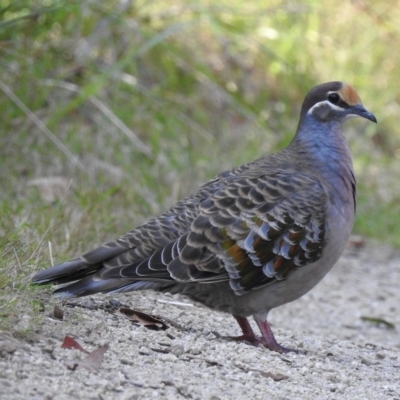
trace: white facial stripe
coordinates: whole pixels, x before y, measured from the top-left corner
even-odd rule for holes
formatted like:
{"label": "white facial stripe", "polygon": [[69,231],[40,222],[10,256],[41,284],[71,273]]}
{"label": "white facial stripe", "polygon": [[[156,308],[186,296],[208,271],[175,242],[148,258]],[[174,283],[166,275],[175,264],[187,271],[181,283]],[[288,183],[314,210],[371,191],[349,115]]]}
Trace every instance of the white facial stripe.
{"label": "white facial stripe", "polygon": [[359,118],[361,116],[354,114],[348,114],[344,117],[345,119],[346,120],[355,118]]}
{"label": "white facial stripe", "polygon": [[333,104],[327,100],[326,100],[316,103],[312,108],[311,107],[307,114],[310,115],[312,115],[314,110],[324,105],[328,105],[331,109],[339,111],[343,111],[344,109],[340,107]]}

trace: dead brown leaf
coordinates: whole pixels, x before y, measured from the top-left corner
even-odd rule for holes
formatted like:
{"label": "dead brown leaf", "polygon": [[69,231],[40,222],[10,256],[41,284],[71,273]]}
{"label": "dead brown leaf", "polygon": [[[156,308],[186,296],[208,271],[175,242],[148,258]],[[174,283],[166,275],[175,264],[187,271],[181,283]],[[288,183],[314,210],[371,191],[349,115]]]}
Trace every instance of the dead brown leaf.
{"label": "dead brown leaf", "polygon": [[165,330],[169,327],[159,318],[139,311],[126,308],[121,308],[115,312],[116,314],[127,318],[136,324],[144,326],[149,329],[154,330]]}
{"label": "dead brown leaf", "polygon": [[89,354],[89,352],[84,349],[76,340],[71,337],[67,335],[68,336],[65,336],[64,340],[61,346],[62,348],[69,349],[74,349],[79,350],[87,354]]}
{"label": "dead brown leaf", "polygon": [[68,368],[73,371],[80,368],[84,368],[90,371],[94,370],[98,370],[100,366],[103,361],[105,352],[108,350],[109,345],[107,344],[91,352],[89,352],[82,347],[76,340],[71,337],[67,335],[65,337],[61,347],[67,349],[75,349],[83,352],[88,355],[82,360],[76,363],[71,364],[67,364]]}
{"label": "dead brown leaf", "polygon": [[78,362],[76,367],[77,369],[82,368],[84,368],[90,371],[94,370],[98,370],[100,366],[103,361],[105,352],[108,350],[109,346],[108,344],[105,345],[100,347],[92,352],[85,358],[79,362]]}

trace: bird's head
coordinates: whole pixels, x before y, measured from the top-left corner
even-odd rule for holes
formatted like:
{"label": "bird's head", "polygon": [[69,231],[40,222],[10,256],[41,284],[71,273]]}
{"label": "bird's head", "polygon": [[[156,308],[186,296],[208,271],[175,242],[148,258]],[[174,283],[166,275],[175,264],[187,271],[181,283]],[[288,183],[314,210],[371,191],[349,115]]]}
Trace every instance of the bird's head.
{"label": "bird's head", "polygon": [[336,81],[322,84],[314,87],[307,95],[303,103],[301,114],[301,119],[311,117],[322,123],[328,123],[334,121],[341,122],[349,118],[358,116],[367,119],[376,123],[377,121],[375,117],[372,113],[365,109],[357,92],[353,87],[343,82]]}

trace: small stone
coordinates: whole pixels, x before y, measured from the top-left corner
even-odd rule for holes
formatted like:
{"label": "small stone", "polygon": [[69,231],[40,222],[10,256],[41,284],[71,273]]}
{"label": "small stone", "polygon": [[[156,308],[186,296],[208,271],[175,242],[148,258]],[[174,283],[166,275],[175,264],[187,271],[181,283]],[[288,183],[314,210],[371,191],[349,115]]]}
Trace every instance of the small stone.
{"label": "small stone", "polygon": [[380,360],[385,358],[385,354],[381,352],[380,352],[376,354],[376,358],[379,359],[380,359]]}
{"label": "small stone", "polygon": [[170,349],[172,354],[173,354],[177,357],[180,357],[185,351],[184,347],[182,343],[175,343],[171,345]]}
{"label": "small stone", "polygon": [[3,340],[5,341],[0,341],[0,353],[5,354],[10,354],[14,353],[17,349],[17,345],[13,342],[9,340]]}

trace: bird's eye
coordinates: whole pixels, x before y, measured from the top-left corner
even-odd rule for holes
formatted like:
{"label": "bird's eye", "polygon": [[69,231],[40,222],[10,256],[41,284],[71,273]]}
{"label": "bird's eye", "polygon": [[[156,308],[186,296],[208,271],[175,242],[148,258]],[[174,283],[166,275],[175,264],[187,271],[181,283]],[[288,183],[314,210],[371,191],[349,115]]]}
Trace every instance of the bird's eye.
{"label": "bird's eye", "polygon": [[340,96],[336,93],[332,93],[328,95],[328,100],[333,104],[338,104],[340,100]]}

